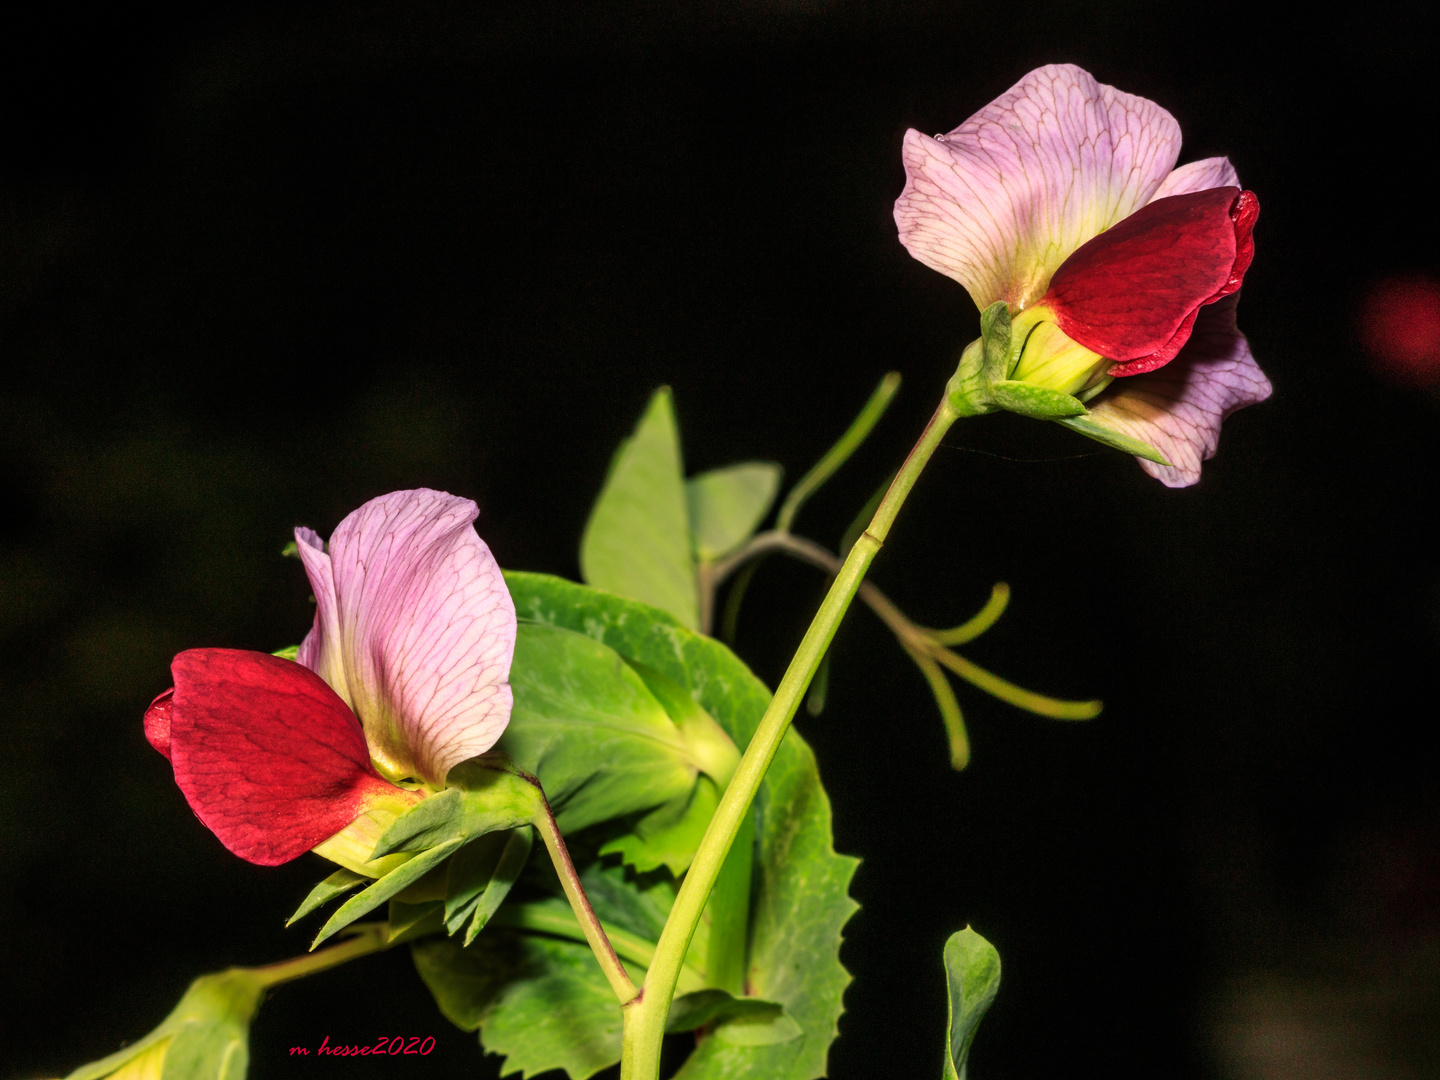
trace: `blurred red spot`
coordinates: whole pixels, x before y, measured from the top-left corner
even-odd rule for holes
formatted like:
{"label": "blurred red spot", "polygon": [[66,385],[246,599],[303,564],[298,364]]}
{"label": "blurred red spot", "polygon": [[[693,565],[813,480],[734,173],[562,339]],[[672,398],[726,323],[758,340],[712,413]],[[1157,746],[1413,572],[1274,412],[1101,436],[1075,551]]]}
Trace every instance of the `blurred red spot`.
{"label": "blurred red spot", "polygon": [[1390,378],[1410,385],[1427,386],[1440,382],[1440,283],[1427,277],[1417,275],[1383,280],[1369,293],[1361,315],[1362,341],[1376,367]]}

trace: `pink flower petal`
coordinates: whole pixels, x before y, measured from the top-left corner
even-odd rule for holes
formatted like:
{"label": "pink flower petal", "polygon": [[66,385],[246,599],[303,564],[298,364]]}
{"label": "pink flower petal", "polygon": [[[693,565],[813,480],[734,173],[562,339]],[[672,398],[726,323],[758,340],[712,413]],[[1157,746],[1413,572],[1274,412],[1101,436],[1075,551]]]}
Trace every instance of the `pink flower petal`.
{"label": "pink flower petal", "polygon": [[[440,785],[453,765],[489,750],[507,726],[513,698],[507,680],[517,632],[514,607],[496,561],[471,525],[479,513],[473,502],[440,492],[423,489],[395,492],[369,502],[345,518],[332,535],[327,555],[296,532],[318,603],[315,623],[297,658],[327,679],[358,713],[375,764],[395,780],[410,775]],[[319,600],[328,589],[334,597],[333,609]]]}
{"label": "pink flower petal", "polygon": [[1215,455],[1222,421],[1237,409],[1265,400],[1271,393],[1271,384],[1255,362],[1245,336],[1237,329],[1235,314],[1238,296],[1233,294],[1201,309],[1188,344],[1170,364],[1150,373],[1116,380],[1092,405],[1088,419],[1153,445],[1172,465],[1168,467],[1137,458],[1143,469],[1169,487],[1186,487],[1199,481],[1202,462]]}
{"label": "pink flower petal", "polygon": [[1179,152],[1180,130],[1172,115],[1151,101],[1114,90],[1074,65],[1052,65],[1032,71],[1010,90],[946,136],[932,138],[910,130],[902,148],[908,181],[894,208],[901,241],[916,259],[964,284],[980,309],[1002,298],[1016,311],[1044,295],[1051,275],[1080,245],[1146,204],[1169,175]]}
{"label": "pink flower petal", "polygon": [[1227,157],[1220,156],[1189,163],[1172,171],[1152,196],[1151,201],[1172,196],[1223,187],[1241,187],[1237,173]]}
{"label": "pink flower petal", "polygon": [[236,855],[262,865],[275,865],[289,861],[346,828],[375,797],[405,794],[379,777],[371,768],[365,741],[354,715],[323,680],[296,663],[262,653],[222,649],[197,649],[178,654],[171,666],[176,688],[153,703],[146,717],[147,736],[155,743],[162,712],[169,721],[166,744],[178,784],[197,817]]}

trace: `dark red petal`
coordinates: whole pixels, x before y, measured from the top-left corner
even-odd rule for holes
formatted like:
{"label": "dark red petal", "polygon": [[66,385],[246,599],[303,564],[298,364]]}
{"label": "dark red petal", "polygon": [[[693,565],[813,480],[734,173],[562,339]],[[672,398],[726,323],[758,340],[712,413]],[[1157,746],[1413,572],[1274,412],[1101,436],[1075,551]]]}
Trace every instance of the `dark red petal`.
{"label": "dark red petal", "polygon": [[341,830],[359,815],[369,797],[396,789],[374,773],[360,725],[350,709],[320,677],[298,664],[262,653],[221,649],[196,649],[179,654],[171,665],[175,684],[171,709],[170,746],[176,780],[196,814],[234,854],[261,865],[276,865],[293,859]]}
{"label": "dark red petal", "polygon": [[[1185,345],[1197,308],[1236,289],[1254,251],[1250,233],[1259,207],[1253,195],[1231,186],[1158,199],[1079,247],[1056,272],[1042,303],[1051,308],[1061,329],[1080,344],[1117,362],[1146,361],[1146,370],[1163,365]],[[1117,367],[1112,374],[1133,373]]]}
{"label": "dark red petal", "polygon": [[170,735],[174,690],[172,687],[156,697],[147,709],[144,718],[144,729],[146,737],[150,744],[168,760],[171,758]]}

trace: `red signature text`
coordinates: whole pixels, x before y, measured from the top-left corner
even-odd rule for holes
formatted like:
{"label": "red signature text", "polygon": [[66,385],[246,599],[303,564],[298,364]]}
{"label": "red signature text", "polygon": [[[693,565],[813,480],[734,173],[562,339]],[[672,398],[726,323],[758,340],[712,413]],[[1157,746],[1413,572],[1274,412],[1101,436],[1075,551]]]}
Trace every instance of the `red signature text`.
{"label": "red signature text", "polygon": [[[429,1055],[436,1045],[434,1037],[410,1037],[402,1036],[380,1037],[375,1044],[353,1045],[332,1045],[328,1034],[314,1052],[319,1055],[344,1056],[388,1056]],[[312,1051],[302,1046],[290,1047],[290,1056],[308,1056]]]}

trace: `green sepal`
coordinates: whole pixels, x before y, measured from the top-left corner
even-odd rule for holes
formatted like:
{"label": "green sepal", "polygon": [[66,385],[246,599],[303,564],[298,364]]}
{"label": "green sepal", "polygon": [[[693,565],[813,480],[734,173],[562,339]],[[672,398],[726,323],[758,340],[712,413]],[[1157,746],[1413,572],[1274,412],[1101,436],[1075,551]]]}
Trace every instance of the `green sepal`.
{"label": "green sepal", "polygon": [[348,891],[364,881],[369,880],[366,876],[342,867],[315,886],[284,925],[288,927],[334,898]]}
{"label": "green sepal", "polygon": [[[770,1021],[783,1013],[783,1006],[779,1003],[750,998],[736,997],[726,991],[718,989],[707,989],[678,996],[673,999],[666,1023],[666,1032],[681,1032],[742,1017]],[[797,1025],[795,1031],[800,1033]]]}
{"label": "green sepal", "polygon": [[164,1054],[162,1077],[166,1080],[243,1080],[247,1067],[249,1026],[264,993],[263,983],[255,973],[240,968],[198,977],[166,1019],[145,1037],[107,1057],[74,1070],[65,1080],[98,1080],[117,1071],[163,1041],[170,1040]]}
{"label": "green sepal", "polygon": [[459,848],[464,840],[454,838],[416,856],[389,873],[359,894],[344,903],[323,926],[311,945],[312,950],[335,933],[398,894]]}
{"label": "green sepal", "polygon": [[983,375],[987,382],[993,383],[1007,380],[1018,358],[1018,351],[1015,357],[1011,358],[1012,322],[1008,306],[1005,301],[996,301],[981,313],[981,339],[983,354]]}
{"label": "green sepal", "polygon": [[274,651],[272,655],[286,660],[297,661],[299,645],[290,645]]}
{"label": "green sepal", "polygon": [[387,943],[392,945],[427,937],[444,929],[443,902],[434,900],[417,903],[407,903],[393,898],[389,903],[388,915]]}
{"label": "green sepal", "polygon": [[948,1016],[942,1080],[966,1080],[967,1060],[979,1024],[996,997],[1000,985],[1001,965],[998,951],[985,938],[967,927],[948,938],[943,954],[948,991]]}
{"label": "green sepal", "polygon": [[669,387],[657,389],[631,435],[623,441],[614,454],[604,486],[590,514],[581,539],[580,564],[583,577],[592,585],[663,608],[692,630],[699,627],[698,588],[679,438]]}
{"label": "green sepal", "polygon": [[398,851],[425,850],[446,842],[470,840],[490,832],[532,824],[543,810],[544,796],[533,778],[519,769],[504,755],[492,752],[459,764],[450,770],[446,780],[451,786],[437,795],[422,801],[394,821],[380,838],[372,855],[373,860]]}
{"label": "green sepal", "polygon": [[985,359],[984,338],[972,342],[964,349],[956,371],[947,384],[946,393],[948,400],[961,416],[981,415],[996,410],[990,399],[989,382],[985,376]]}
{"label": "green sepal", "polygon": [[1071,395],[1022,381],[1003,380],[991,385],[991,395],[995,404],[1005,410],[1038,419],[1055,420],[1080,416],[1087,412],[1085,405]]}
{"label": "green sepal", "polygon": [[470,913],[465,932],[464,945],[470,945],[495,914],[508,895],[527,863],[533,844],[533,831],[529,828],[518,828],[509,834],[490,879],[472,905],[467,905],[464,911],[458,913],[453,924],[447,923],[447,931],[452,934],[458,930],[466,912]]}
{"label": "green sepal", "polygon": [[1157,449],[1147,443],[1104,426],[1085,416],[1058,419],[1058,423],[1107,446],[1165,466],[1171,465]]}
{"label": "green sepal", "polygon": [[449,860],[444,901],[444,915],[448,930],[453,933],[456,928],[448,925],[459,916],[467,916],[493,875],[503,850],[510,836],[509,832],[491,832],[467,844]]}
{"label": "green sepal", "polygon": [[753,461],[728,466],[701,474],[687,481],[685,487],[695,554],[702,561],[713,561],[736,549],[754,533],[772,505],[779,491],[783,470],[777,463]]}

